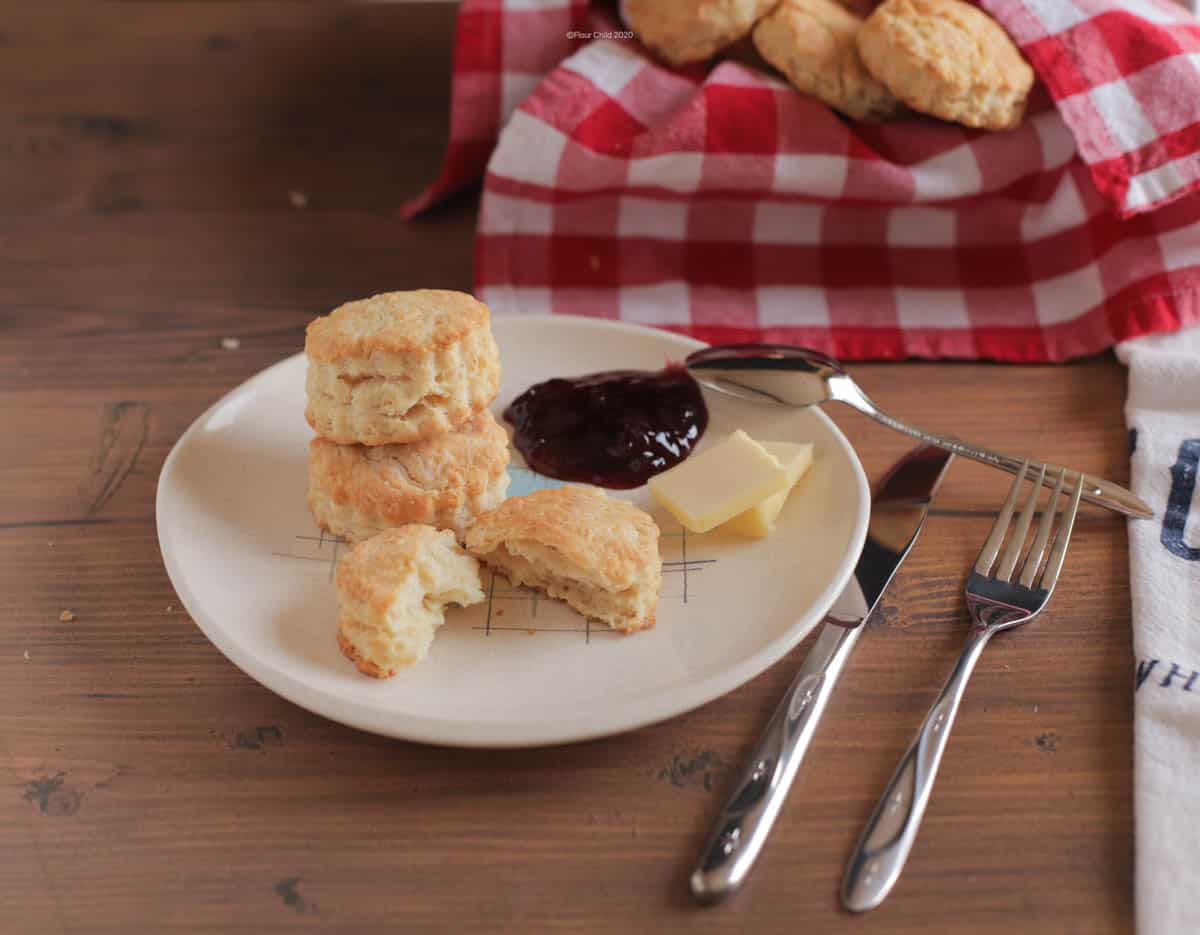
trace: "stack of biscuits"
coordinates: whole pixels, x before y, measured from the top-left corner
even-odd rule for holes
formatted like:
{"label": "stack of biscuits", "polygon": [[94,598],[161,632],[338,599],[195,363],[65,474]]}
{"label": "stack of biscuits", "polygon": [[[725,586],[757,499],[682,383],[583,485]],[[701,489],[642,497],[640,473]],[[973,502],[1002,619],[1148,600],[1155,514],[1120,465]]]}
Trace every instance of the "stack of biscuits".
{"label": "stack of biscuits", "polygon": [[346,304],[308,325],[305,348],[308,358],[306,419],[317,435],[310,444],[308,504],[318,526],[355,545],[337,566],[338,646],[361,672],[383,679],[426,656],[448,604],[466,606],[484,601],[480,562],[519,585],[531,586],[624,633],[653,626],[661,578],[658,527],[644,511],[592,488],[565,486],[507,500],[509,451],[507,434],[488,410],[499,390],[500,362],[487,307],[469,295],[451,291],[421,290],[383,294]]}
{"label": "stack of biscuits", "polygon": [[479,514],[500,504],[509,484],[507,435],[487,409],[499,390],[500,364],[487,307],[469,295],[442,289],[387,293],[343,305],[308,325],[305,347],[308,359],[306,420],[317,433],[309,452],[309,505],[318,526],[354,544],[389,528],[414,523],[449,529],[460,539]]}
{"label": "stack of biscuits", "polygon": [[319,527],[356,546],[338,566],[336,577],[339,600],[337,644],[362,672],[382,679],[425,657],[448,603],[471,604],[483,599],[478,563],[458,543],[477,516],[503,502],[509,482],[507,435],[487,409],[499,390],[500,362],[487,307],[469,295],[442,289],[387,293],[345,304],[307,326],[305,348],[308,357],[306,419],[318,435],[310,442],[308,505]]}
{"label": "stack of biscuits", "polygon": [[703,61],[751,36],[756,51],[802,92],[814,95],[839,112],[862,121],[875,122],[911,110],[972,127],[1001,130],[1019,125],[1035,74],[1003,28],[979,8],[962,0],[843,0],[626,0],[623,9],[627,22],[649,49],[673,66]]}

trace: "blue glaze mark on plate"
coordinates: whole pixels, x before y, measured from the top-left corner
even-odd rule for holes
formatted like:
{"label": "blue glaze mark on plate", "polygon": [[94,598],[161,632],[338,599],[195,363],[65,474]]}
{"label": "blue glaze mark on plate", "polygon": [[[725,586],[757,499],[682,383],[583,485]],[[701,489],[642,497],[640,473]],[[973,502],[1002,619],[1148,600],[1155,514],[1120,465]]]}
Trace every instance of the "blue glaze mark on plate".
{"label": "blue glaze mark on plate", "polygon": [[507,493],[508,497],[522,496],[541,489],[552,489],[566,486],[566,482],[545,476],[519,465],[510,464],[507,469],[511,479],[511,483]]}

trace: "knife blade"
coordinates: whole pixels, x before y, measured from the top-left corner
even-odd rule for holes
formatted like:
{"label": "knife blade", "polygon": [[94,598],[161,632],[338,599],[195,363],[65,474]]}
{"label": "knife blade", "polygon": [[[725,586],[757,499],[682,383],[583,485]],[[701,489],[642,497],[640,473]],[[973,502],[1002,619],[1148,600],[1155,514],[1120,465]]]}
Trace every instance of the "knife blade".
{"label": "knife blade", "polygon": [[873,498],[868,533],[852,577],[825,619],[819,637],[774,713],[737,784],[717,820],[690,880],[692,894],[701,903],[715,903],[737,890],[746,879],[765,842],[783,804],[837,680],[862,631],[862,627],[915,542],[953,454],[932,445],[920,445],[901,459],[881,482]]}

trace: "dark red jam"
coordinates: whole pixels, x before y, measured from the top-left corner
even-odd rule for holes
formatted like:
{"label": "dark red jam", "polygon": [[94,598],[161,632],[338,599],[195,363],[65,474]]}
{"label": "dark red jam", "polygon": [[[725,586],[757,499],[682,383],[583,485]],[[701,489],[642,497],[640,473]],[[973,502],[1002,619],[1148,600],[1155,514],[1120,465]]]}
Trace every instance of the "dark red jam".
{"label": "dark red jam", "polygon": [[553,379],[530,387],[507,408],[503,417],[515,428],[513,443],[531,469],[550,477],[616,489],[634,488],[686,458],[704,433],[709,419],[699,386],[680,364],[673,364],[660,371],[611,371],[570,379]]}

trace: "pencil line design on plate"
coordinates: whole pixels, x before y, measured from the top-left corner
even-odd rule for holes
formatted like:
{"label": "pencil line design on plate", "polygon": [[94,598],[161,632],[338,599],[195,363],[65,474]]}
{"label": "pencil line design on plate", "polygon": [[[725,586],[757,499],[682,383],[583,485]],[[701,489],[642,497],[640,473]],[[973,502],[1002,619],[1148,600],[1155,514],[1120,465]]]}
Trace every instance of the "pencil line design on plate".
{"label": "pencil line design on plate", "polygon": [[319,536],[307,535],[297,535],[293,537],[296,541],[313,542],[317,543],[317,552],[323,552],[326,541],[332,544],[331,554],[327,556],[320,555],[312,556],[299,555],[292,552],[271,551],[272,556],[305,561],[326,563],[328,567],[328,581],[333,582],[339,555],[340,546],[347,544],[344,539],[331,535],[321,528]]}
{"label": "pencil line design on plate", "polygon": [[[547,606],[544,596],[530,588],[497,586],[497,574],[492,574],[487,589],[484,623],[475,625],[471,628],[487,637],[501,633],[569,633],[583,636],[586,646],[596,636],[614,638],[624,636],[620,632],[603,628],[592,629],[590,620],[571,613],[568,620],[554,620],[559,614],[538,621],[538,608]],[[660,594],[660,600],[676,600],[686,604],[696,597],[696,575],[718,564],[718,558],[688,558],[689,551],[695,554],[695,540],[689,550],[687,530],[681,526],[675,531],[661,533],[666,555],[661,571],[679,582],[678,591]],[[342,546],[347,544],[344,540],[322,530],[319,535],[308,533],[293,535],[293,550],[272,550],[271,555],[284,559],[323,564],[327,567],[328,580],[332,581]],[[526,619],[499,623],[498,604],[505,610],[522,606],[528,608]],[[674,554],[670,552],[671,543],[677,543]],[[298,554],[306,549],[317,554]]]}

